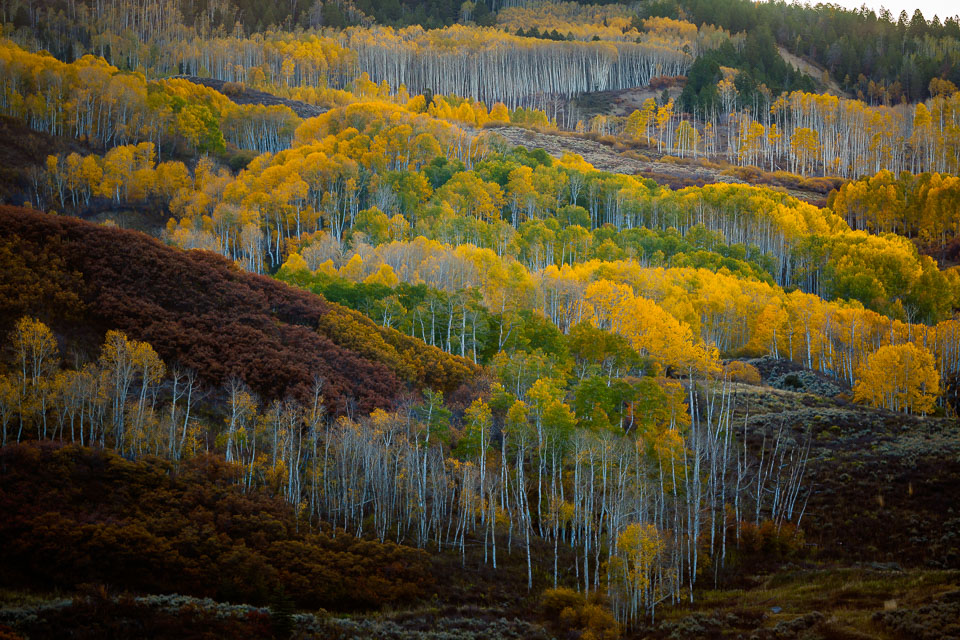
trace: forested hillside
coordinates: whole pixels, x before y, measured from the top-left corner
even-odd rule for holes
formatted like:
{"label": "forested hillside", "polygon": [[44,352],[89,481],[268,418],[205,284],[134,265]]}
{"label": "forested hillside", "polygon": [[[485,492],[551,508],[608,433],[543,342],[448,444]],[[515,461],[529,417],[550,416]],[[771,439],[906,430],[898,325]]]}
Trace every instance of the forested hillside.
{"label": "forested hillside", "polygon": [[2,330],[8,334],[20,316],[44,317],[81,354],[93,355],[107,330],[118,330],[155,348],[160,358],[196,372],[202,384],[218,387],[233,378],[241,378],[264,399],[308,398],[315,380],[320,378],[329,407],[336,413],[344,412],[349,401],[365,413],[390,404],[408,383],[413,388],[432,386],[438,391],[452,391],[474,374],[472,366],[388,329],[381,329],[362,316],[314,296],[305,295],[268,279],[244,273],[229,262],[205,252],[180,253],[137,233],[93,227],[70,218],[58,218],[8,208],[3,210],[5,223],[0,235],[4,247],[6,290]]}
{"label": "forested hillside", "polygon": [[734,0],[655,0],[641,3],[343,0],[257,4],[241,0],[0,3],[0,497],[0,637],[552,638],[832,638],[957,637],[960,521],[953,506],[960,490],[960,103],[957,19]]}

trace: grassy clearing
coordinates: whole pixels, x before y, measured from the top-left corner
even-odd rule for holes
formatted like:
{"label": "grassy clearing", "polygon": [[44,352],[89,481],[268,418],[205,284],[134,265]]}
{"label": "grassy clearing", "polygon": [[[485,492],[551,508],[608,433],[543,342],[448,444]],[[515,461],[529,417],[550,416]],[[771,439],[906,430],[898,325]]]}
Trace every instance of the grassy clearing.
{"label": "grassy clearing", "polygon": [[735,637],[749,631],[745,637],[767,638],[875,638],[884,640],[904,637],[903,630],[892,625],[891,613],[900,618],[917,619],[943,599],[949,600],[960,587],[960,571],[915,570],[890,571],[864,567],[846,568],[825,565],[814,568],[787,570],[756,578],[756,587],[741,589],[706,590],[699,593],[695,603],[690,606],[660,609],[658,626],[640,633],[636,637],[669,637],[673,638],[704,637]]}

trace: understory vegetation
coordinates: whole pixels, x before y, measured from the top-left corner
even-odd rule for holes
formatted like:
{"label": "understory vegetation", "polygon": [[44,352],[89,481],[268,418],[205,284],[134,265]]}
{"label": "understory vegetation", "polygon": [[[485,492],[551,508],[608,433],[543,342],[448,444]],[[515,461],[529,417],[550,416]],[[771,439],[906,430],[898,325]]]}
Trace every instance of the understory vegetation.
{"label": "understory vegetation", "polygon": [[305,0],[268,5],[239,0],[72,3],[10,1],[0,8],[0,637],[549,638],[936,638],[958,636],[960,350],[960,103],[957,20],[736,0],[656,0],[640,3],[360,0]]}

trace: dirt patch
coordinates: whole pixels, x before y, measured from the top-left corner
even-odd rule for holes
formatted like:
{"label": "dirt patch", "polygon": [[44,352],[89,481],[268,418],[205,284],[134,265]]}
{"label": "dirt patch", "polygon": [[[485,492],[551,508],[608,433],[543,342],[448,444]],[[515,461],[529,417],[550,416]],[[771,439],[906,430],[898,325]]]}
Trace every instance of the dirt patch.
{"label": "dirt patch", "polygon": [[[485,128],[505,138],[510,145],[545,149],[552,157],[559,158],[566,153],[577,153],[597,169],[603,171],[645,177],[672,189],[718,183],[750,184],[724,169],[708,166],[702,166],[695,161],[688,163],[665,162],[655,148],[643,148],[637,151],[618,152],[611,144],[573,135],[564,135],[511,126],[498,126]],[[825,205],[824,195],[819,192],[788,188],[772,185],[763,185],[784,192],[791,196],[818,206]],[[636,156],[649,157],[648,161]]]}
{"label": "dirt patch", "polygon": [[300,101],[282,98],[272,94],[245,87],[240,91],[232,91],[224,94],[224,85],[229,83],[222,80],[189,76],[173,76],[175,77],[208,87],[220,92],[236,104],[241,105],[256,104],[268,106],[279,105],[287,106],[303,119],[314,117],[325,113],[328,109]]}
{"label": "dirt patch", "polygon": [[[543,149],[553,157],[560,158],[566,153],[573,153],[581,156],[598,170],[631,175],[639,175],[649,173],[705,180],[711,183],[717,182],[744,183],[731,175],[723,175],[719,170],[689,165],[679,165],[656,160],[644,161],[618,152],[607,144],[585,138],[539,132],[534,130],[510,126],[487,128],[505,138],[512,145]],[[656,155],[656,149],[649,149],[650,154]]]}
{"label": "dirt patch", "polygon": [[[644,102],[649,99],[653,99],[659,102],[664,90],[663,88],[655,88],[648,85],[619,90],[587,93],[582,94],[571,101],[571,106],[582,120],[586,121],[597,115],[626,117],[636,110],[642,110]],[[668,95],[677,102],[683,89],[682,85],[665,88]]]}
{"label": "dirt patch", "polygon": [[830,75],[825,68],[806,59],[795,55],[788,51],[785,47],[778,45],[778,52],[785,61],[801,72],[809,76],[828,93],[840,97],[848,98],[850,97]]}
{"label": "dirt patch", "polygon": [[745,361],[757,368],[766,384],[781,390],[815,394],[822,396],[833,397],[850,392],[849,386],[823,373],[805,368],[791,361],[779,359],[769,356]]}

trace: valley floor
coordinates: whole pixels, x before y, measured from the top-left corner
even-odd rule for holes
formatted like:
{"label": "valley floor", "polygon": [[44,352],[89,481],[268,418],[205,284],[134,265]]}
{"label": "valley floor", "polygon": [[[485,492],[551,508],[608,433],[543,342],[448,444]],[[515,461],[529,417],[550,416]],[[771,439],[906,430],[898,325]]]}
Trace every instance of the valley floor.
{"label": "valley floor", "polygon": [[[816,565],[785,567],[774,573],[749,576],[741,589],[699,590],[695,605],[660,608],[658,620],[641,629],[625,632],[622,637],[678,640],[750,638],[760,640],[825,639],[852,640],[912,638],[919,640],[960,639],[960,571],[904,570],[877,564],[850,566]],[[153,638],[258,637],[286,637],[302,639],[482,640],[521,638],[534,640],[564,637],[533,608],[525,615],[498,606],[434,605],[347,616],[320,611],[295,613],[277,606],[265,607],[219,603],[213,600],[174,595],[135,597],[91,589],[71,596],[0,590],[0,638],[62,638],[65,627],[73,630],[73,639],[121,637],[136,630]]]}

